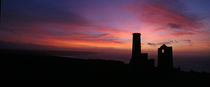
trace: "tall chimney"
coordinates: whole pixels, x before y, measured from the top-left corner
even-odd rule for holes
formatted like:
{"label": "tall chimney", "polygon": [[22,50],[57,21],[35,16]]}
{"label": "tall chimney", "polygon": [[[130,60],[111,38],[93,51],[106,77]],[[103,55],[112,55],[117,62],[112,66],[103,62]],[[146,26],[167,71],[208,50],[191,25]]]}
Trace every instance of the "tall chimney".
{"label": "tall chimney", "polygon": [[132,58],[139,58],[141,54],[141,40],[140,35],[142,34],[138,33],[133,33],[133,39],[132,52]]}
{"label": "tall chimney", "polygon": [[146,53],[141,53],[141,34],[139,33],[133,33],[133,37],[132,52],[132,57],[129,64],[130,64],[133,70],[138,71],[145,71],[152,70],[153,66],[153,62],[148,60],[148,54]]}
{"label": "tall chimney", "polygon": [[132,57],[130,61],[130,64],[135,64],[139,61],[136,60],[140,59],[141,55],[141,40],[140,35],[142,34],[138,33],[133,33],[133,38],[132,51]]}

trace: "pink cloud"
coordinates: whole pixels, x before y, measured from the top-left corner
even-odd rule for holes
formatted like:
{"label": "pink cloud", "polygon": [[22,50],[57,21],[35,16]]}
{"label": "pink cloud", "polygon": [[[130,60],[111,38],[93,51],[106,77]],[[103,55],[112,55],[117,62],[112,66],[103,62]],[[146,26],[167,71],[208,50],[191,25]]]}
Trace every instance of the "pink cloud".
{"label": "pink cloud", "polygon": [[[186,8],[177,1],[160,0],[154,1],[149,0],[147,1],[140,1],[136,3],[129,7],[135,14],[135,16],[138,16],[139,18],[140,23],[147,24],[144,26],[156,26],[155,29],[152,29],[153,32],[166,31],[168,31],[169,34],[170,32],[172,36],[174,36],[179,35],[176,33],[180,32],[179,36],[183,35],[187,35],[186,34],[183,34],[184,32],[189,31],[194,33],[197,30],[201,29],[203,26],[203,24],[199,22],[195,15],[188,14],[184,9]],[[188,34],[188,35],[192,35],[193,34]],[[174,33],[175,31],[176,35]]]}
{"label": "pink cloud", "polygon": [[190,36],[195,34],[191,32],[173,32],[175,33],[171,33],[171,35],[176,37],[183,36],[188,36],[186,35]]}

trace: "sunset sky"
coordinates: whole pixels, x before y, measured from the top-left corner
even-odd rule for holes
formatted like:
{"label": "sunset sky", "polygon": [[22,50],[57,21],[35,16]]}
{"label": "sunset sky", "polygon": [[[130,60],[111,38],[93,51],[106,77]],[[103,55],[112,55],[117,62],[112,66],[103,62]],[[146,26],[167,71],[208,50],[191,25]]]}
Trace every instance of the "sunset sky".
{"label": "sunset sky", "polygon": [[[107,52],[118,51],[119,53],[130,52],[132,45],[132,33],[137,32],[141,33],[142,43],[142,48],[143,52],[147,52],[151,55],[156,55],[157,49],[163,44],[173,47],[174,55],[177,56],[186,56],[191,57],[193,56],[209,58],[210,56],[210,1],[209,0],[2,0],[2,14],[0,30],[0,43],[26,44],[30,44],[33,49],[33,45],[48,46],[63,49],[70,49],[78,50]],[[23,44],[21,48],[25,48]]]}

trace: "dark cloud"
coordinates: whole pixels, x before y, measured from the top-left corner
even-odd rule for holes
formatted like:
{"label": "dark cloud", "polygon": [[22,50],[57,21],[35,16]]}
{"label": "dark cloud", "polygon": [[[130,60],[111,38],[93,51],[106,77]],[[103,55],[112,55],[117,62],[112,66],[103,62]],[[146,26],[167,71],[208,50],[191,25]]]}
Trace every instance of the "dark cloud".
{"label": "dark cloud", "polygon": [[181,28],[182,28],[180,24],[168,23],[168,26],[172,28],[178,28],[176,29]]}
{"label": "dark cloud", "polygon": [[147,43],[148,45],[153,46],[165,44],[168,45],[175,43],[177,43],[179,42],[175,40],[173,41],[169,41],[156,43],[150,43],[152,42]]}
{"label": "dark cloud", "polygon": [[150,42],[146,44],[148,45],[153,46],[159,46],[163,44],[169,45],[179,43],[180,42],[192,44],[192,40],[187,39],[185,40],[178,40],[180,41],[174,40],[163,42],[154,43]]}
{"label": "dark cloud", "polygon": [[155,43],[150,43],[150,42],[146,44],[154,46],[157,44]]}
{"label": "dark cloud", "polygon": [[190,40],[183,40],[183,41],[188,43],[192,43],[192,41]]}

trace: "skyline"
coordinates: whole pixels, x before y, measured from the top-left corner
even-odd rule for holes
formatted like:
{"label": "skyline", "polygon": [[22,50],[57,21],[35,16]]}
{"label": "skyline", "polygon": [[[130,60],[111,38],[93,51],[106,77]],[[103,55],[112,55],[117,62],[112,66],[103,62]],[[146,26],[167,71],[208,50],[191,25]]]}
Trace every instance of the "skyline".
{"label": "skyline", "polygon": [[[193,58],[191,57],[209,59],[210,55],[210,24],[210,13],[209,8],[210,1],[206,0],[191,0],[190,2],[186,0],[128,0],[79,0],[68,0],[70,1],[62,0],[36,0],[32,1],[24,0],[6,0],[8,1],[2,0],[6,4],[2,4],[2,17],[0,29],[0,44],[10,42],[17,44],[23,44],[22,48],[24,48],[24,44],[29,44],[29,48],[35,48],[34,45],[47,46],[45,47],[51,46],[60,50],[72,50],[87,51],[94,52],[97,48],[96,52],[110,52],[117,53],[114,51],[119,51],[118,55],[122,55],[127,52],[127,55],[130,55],[132,46],[132,33],[139,32],[142,34],[142,53],[149,53],[151,57],[158,55],[157,54],[157,49],[163,44],[165,44],[173,47],[174,56]],[[126,59],[120,59],[123,60],[129,60],[130,56]],[[113,49],[113,51],[109,51],[109,49]]]}

